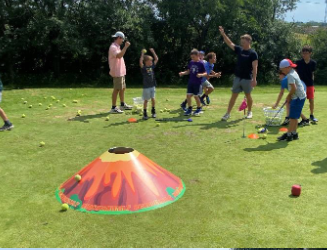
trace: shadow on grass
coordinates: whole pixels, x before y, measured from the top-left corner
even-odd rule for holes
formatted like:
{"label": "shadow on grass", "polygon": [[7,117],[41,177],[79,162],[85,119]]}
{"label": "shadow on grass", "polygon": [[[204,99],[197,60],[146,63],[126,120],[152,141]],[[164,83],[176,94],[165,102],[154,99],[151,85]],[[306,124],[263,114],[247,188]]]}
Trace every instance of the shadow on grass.
{"label": "shadow on grass", "polygon": [[108,116],[109,114],[109,112],[105,113],[101,113],[92,115],[78,116],[77,116],[73,118],[68,119],[68,121],[76,121],[80,122],[89,123],[89,121],[87,120],[94,119],[103,118]]}
{"label": "shadow on grass", "polygon": [[[202,123],[190,124],[181,126],[177,126],[173,128],[178,128],[190,126],[201,127],[201,129],[205,130],[214,129],[212,128],[225,129],[232,128],[237,126],[239,122],[243,121],[244,120],[243,118],[241,119],[236,120],[229,122],[223,121],[219,121],[211,123]],[[188,117],[191,118],[193,119],[194,122],[194,119],[200,119],[200,117]]]}
{"label": "shadow on grass", "polygon": [[256,148],[245,148],[244,151],[251,152],[266,151],[270,151],[285,148],[288,146],[288,143],[284,141],[280,142],[270,143],[269,142],[265,145],[261,145]]}
{"label": "shadow on grass", "polygon": [[295,196],[291,194],[290,193],[289,198],[296,199],[300,197],[301,196]]}
{"label": "shadow on grass", "polygon": [[315,174],[320,174],[327,173],[327,158],[325,159],[321,161],[313,162],[312,165],[317,167],[319,168],[316,168],[310,171]]}
{"label": "shadow on grass", "polygon": [[[126,118],[126,121],[114,123],[111,123],[106,126],[102,127],[104,128],[108,128],[114,126],[119,126],[129,124],[134,124],[136,123],[132,123],[128,122],[128,119],[133,117],[128,117],[130,118]],[[136,124],[137,123],[147,122],[147,120],[143,120],[141,116],[140,118],[136,118],[137,120]],[[149,120],[152,119],[154,118],[149,118]]]}

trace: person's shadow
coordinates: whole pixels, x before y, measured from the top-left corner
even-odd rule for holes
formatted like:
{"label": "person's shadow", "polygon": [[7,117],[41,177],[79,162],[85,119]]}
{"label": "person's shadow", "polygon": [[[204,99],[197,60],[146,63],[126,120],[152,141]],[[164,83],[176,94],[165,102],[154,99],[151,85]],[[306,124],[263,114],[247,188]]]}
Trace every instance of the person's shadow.
{"label": "person's shadow", "polygon": [[100,113],[91,115],[79,116],[78,116],[68,119],[68,121],[76,121],[85,123],[89,123],[89,120],[94,119],[107,117],[109,114],[109,112],[105,112],[107,113]]}
{"label": "person's shadow", "polygon": [[274,143],[269,143],[268,141],[266,145],[261,145],[256,148],[245,148],[244,151],[251,152],[266,151],[270,151],[285,148],[288,146],[288,143],[284,141],[278,142],[280,141],[278,141]]}
{"label": "person's shadow", "polygon": [[312,165],[317,167],[319,168],[316,168],[310,171],[315,174],[320,174],[327,173],[327,158],[325,158],[325,159],[321,161],[313,162]]}
{"label": "person's shadow", "polygon": [[[244,120],[243,118],[241,119],[234,120],[230,122],[222,121],[218,121],[211,123],[205,123],[187,124],[173,127],[176,128],[186,127],[190,126],[201,127],[202,130],[207,130],[216,128],[221,129],[225,129],[232,128],[238,126],[238,123]],[[196,117],[191,117],[193,120],[198,118]]]}

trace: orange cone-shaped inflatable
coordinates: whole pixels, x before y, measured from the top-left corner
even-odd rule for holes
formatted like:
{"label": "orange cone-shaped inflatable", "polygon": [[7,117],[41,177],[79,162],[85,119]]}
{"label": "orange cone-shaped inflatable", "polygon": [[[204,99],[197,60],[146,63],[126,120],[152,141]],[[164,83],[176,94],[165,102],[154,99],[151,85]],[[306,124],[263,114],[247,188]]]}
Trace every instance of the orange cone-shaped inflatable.
{"label": "orange cone-shaped inflatable", "polygon": [[73,209],[80,211],[101,214],[124,214],[147,211],[165,206],[179,199],[185,193],[185,186],[182,180],[175,176],[132,148],[113,148],[103,154],[81,170],[61,185],[56,192],[57,199],[62,203],[66,203]]}

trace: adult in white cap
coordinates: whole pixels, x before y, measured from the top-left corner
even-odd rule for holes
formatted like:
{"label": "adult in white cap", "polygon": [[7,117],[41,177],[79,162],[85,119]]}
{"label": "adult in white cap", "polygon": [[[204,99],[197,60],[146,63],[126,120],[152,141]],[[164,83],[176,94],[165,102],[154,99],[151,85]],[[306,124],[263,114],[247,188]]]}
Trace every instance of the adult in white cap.
{"label": "adult in white cap", "polygon": [[257,84],[257,77],[258,57],[257,53],[251,48],[252,38],[250,35],[246,34],[241,37],[241,46],[235,45],[225,33],[223,27],[219,26],[219,30],[224,39],[225,43],[236,53],[238,58],[237,63],[235,70],[235,75],[233,83],[232,91],[232,95],[230,99],[228,108],[226,114],[222,118],[223,121],[227,121],[230,117],[230,114],[232,109],[239,94],[244,91],[247,100],[248,108],[248,113],[246,117],[248,119],[252,119],[252,106],[253,102],[252,98],[251,93],[253,89]]}
{"label": "adult in white cap", "polygon": [[297,131],[298,123],[298,119],[300,118],[302,111],[306,98],[306,92],[302,83],[299,76],[295,70],[295,68],[298,66],[289,59],[285,59],[280,62],[279,68],[282,73],[287,76],[288,86],[289,93],[286,100],[290,105],[290,110],[289,119],[290,119],[288,132],[284,134],[278,138],[279,141],[283,141],[285,140],[290,141],[299,139]]}
{"label": "adult in white cap", "polygon": [[[126,104],[124,99],[124,95],[126,87],[125,78],[126,72],[126,68],[123,56],[125,55],[126,51],[130,45],[130,42],[126,41],[123,49],[121,50],[120,46],[121,46],[125,39],[125,35],[119,31],[112,36],[114,40],[109,49],[108,54],[108,61],[110,70],[109,74],[113,77],[113,82],[112,103],[112,107],[109,113],[117,114],[121,114],[125,110],[132,109],[132,107]],[[116,105],[118,93],[120,98],[120,109]]]}

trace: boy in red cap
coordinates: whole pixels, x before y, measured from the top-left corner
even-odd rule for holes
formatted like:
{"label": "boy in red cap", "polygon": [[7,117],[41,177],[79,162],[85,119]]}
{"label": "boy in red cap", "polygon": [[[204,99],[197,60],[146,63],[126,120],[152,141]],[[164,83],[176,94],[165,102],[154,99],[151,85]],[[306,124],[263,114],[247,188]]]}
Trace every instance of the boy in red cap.
{"label": "boy in red cap", "polygon": [[299,76],[294,69],[298,66],[288,59],[285,59],[280,62],[280,71],[287,76],[288,85],[289,93],[286,99],[290,106],[290,111],[289,118],[290,120],[288,132],[284,134],[277,139],[280,141],[290,141],[299,139],[297,131],[298,123],[298,119],[300,118],[302,111],[306,98],[306,92]]}

